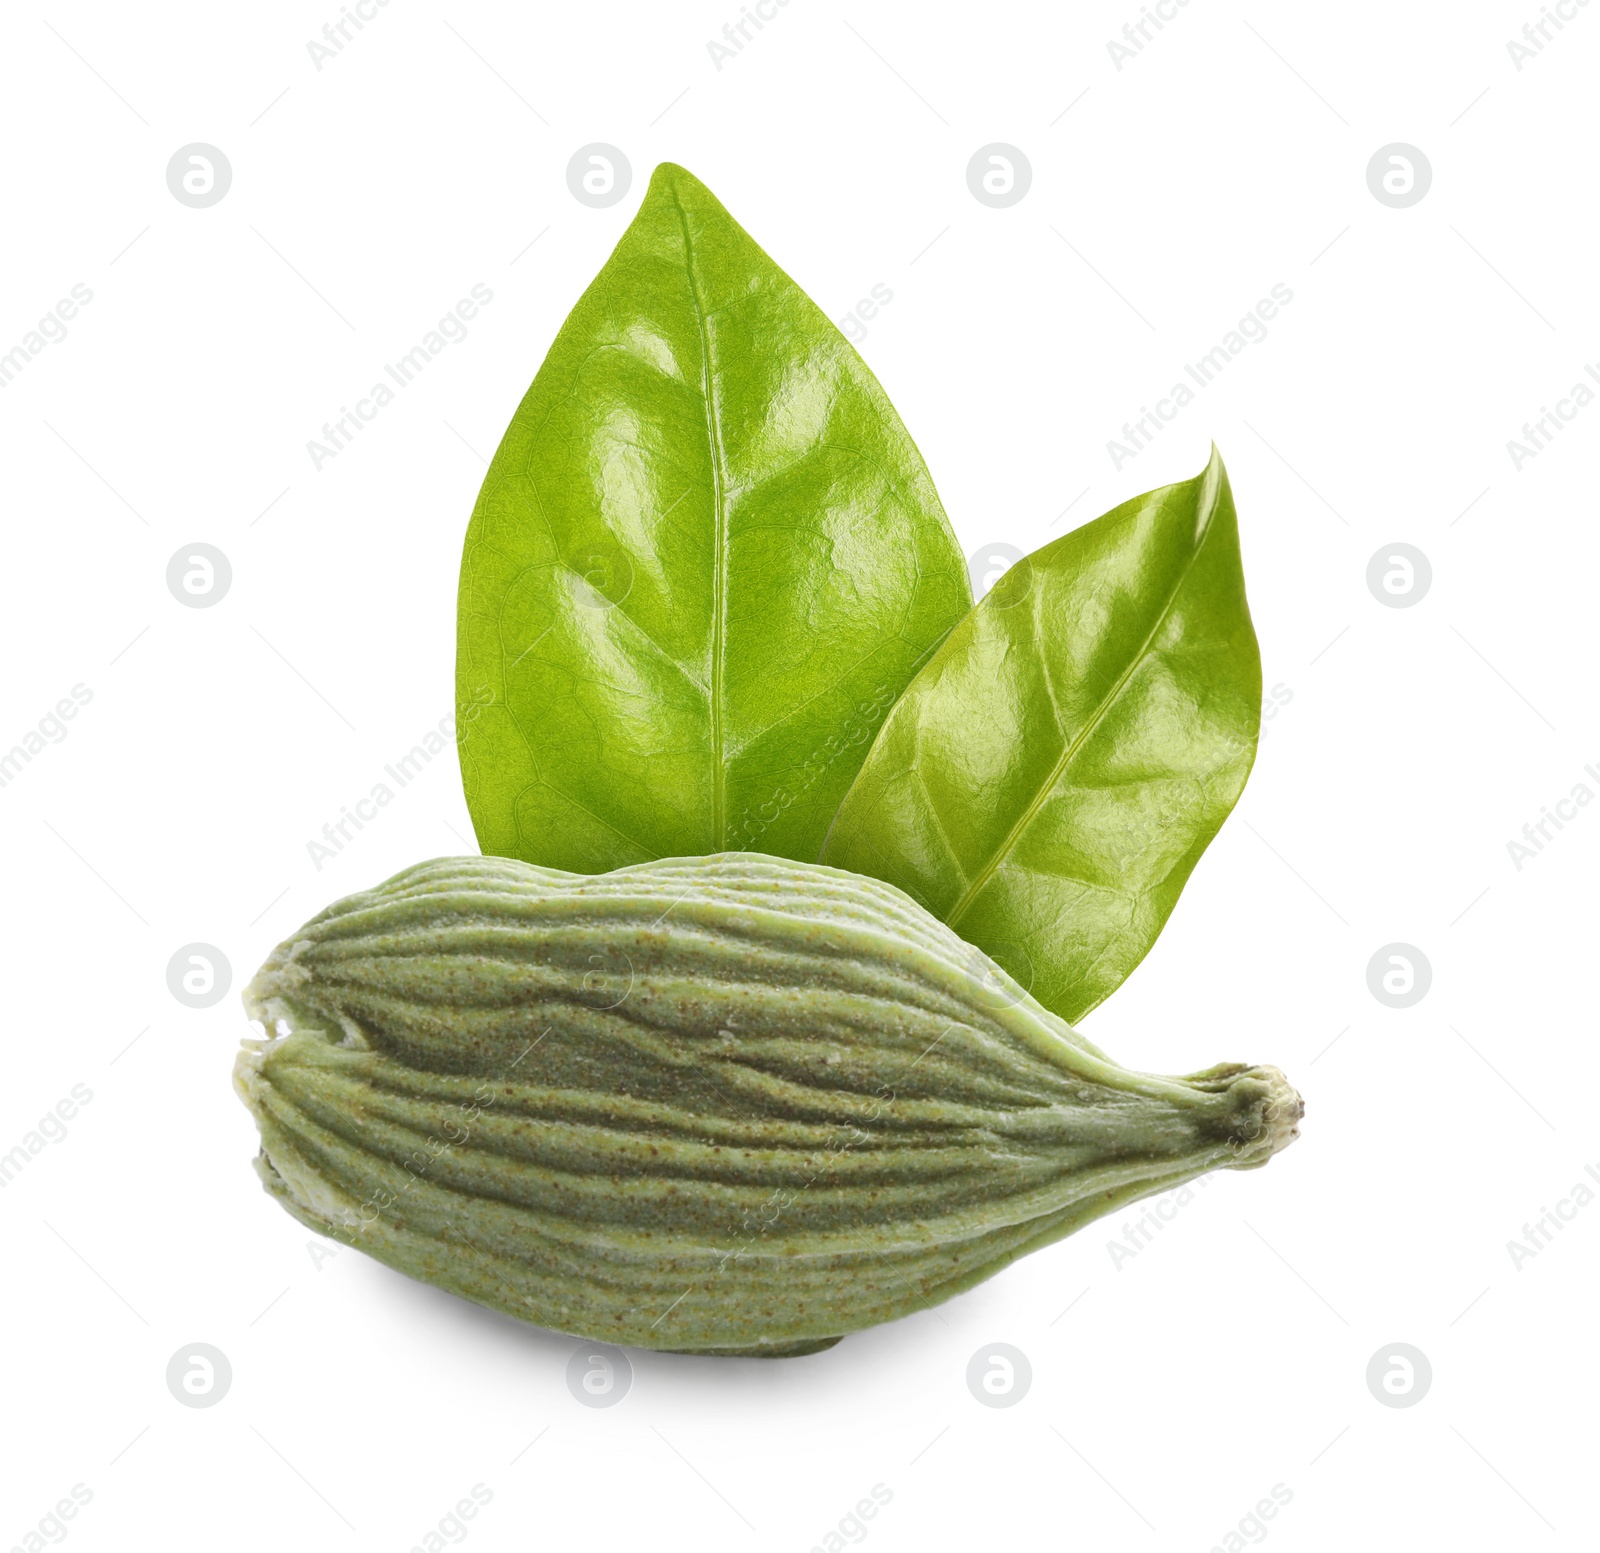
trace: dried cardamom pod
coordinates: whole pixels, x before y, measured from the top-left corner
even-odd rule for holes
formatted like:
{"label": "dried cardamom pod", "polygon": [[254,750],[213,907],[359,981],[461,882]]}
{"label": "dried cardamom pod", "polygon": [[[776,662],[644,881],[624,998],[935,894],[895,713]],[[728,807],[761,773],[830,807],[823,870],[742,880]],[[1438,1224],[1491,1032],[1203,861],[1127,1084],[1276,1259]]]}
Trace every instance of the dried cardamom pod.
{"label": "dried cardamom pod", "polygon": [[299,1220],[414,1277],[550,1328],[620,1344],[702,1353],[797,1354],[942,1301],[1096,1218],[1217,1168],[1256,1168],[1293,1139],[1304,1106],[1277,1069],[1230,1064],[1178,1079],[1122,1069],[898,889],[851,873],[750,854],[719,854],[578,876],[498,858],[447,858],[419,865],[321,912],[273,953],[244,994],[267,1038],[245,1042],[234,1078],[262,1133],[257,1169],[270,1192]]}

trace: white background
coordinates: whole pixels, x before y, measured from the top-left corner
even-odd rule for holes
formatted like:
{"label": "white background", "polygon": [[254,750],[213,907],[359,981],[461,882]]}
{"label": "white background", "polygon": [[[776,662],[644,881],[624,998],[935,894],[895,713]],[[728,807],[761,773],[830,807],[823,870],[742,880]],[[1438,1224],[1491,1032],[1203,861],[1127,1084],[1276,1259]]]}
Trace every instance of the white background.
{"label": "white background", "polygon": [[[473,1548],[809,1549],[861,1533],[872,1547],[1212,1548],[1260,1536],[1279,1548],[1588,1546],[1600,1203],[1517,1268],[1507,1244],[1597,1165],[1593,884],[1600,811],[1585,808],[1518,870],[1506,844],[1596,768],[1594,406],[1519,472],[1505,444],[1599,362],[1593,187],[1600,5],[1583,10],[1519,73],[1506,51],[1536,5],[1190,3],[1119,72],[1106,49],[1139,4],[939,8],[793,0],[720,72],[706,50],[738,5],[388,4],[319,72],[305,46],[338,11],[328,4],[10,6],[0,21],[4,352],[79,282],[94,300],[1,391],[0,750],[82,684],[93,699],[0,793],[6,997],[0,1152],[81,1083],[94,1097],[0,1192],[6,1248],[0,1546],[20,1544],[76,1482],[94,1496],[63,1529],[74,1547],[410,1549],[477,1483],[494,1496],[462,1529]],[[1129,1066],[1184,1073],[1226,1058],[1279,1063],[1307,1098],[1302,1140],[1262,1172],[1220,1176],[1120,1268],[1106,1249],[1124,1221],[1096,1225],[946,1305],[795,1362],[633,1355],[633,1389],[609,1410],[578,1406],[563,1379],[573,1343],[443,1296],[344,1249],[324,1261],[251,1173],[255,1129],[229,1088],[242,983],[277,940],[333,898],[470,843],[456,767],[439,760],[320,872],[306,846],[451,708],[455,568],[484,463],[570,305],[606,258],[661,159],[683,162],[835,319],[879,283],[894,293],[860,345],[925,454],[964,547],[1034,547],[1139,491],[1195,474],[1215,438],[1232,474],[1267,684],[1286,687],[1247,790],[1145,964],[1085,1029]],[[495,298],[413,387],[318,472],[305,446],[478,282]],[[1115,469],[1106,443],[1279,282],[1294,301],[1139,457]],[[634,182],[620,205],[590,210],[567,192],[567,160],[594,140],[624,149]],[[989,141],[1022,148],[1034,180],[1020,204],[990,210],[967,192],[966,162]],[[234,169],[226,198],[194,210],[167,192],[167,160],[190,141],[220,146]],[[230,558],[233,585],[213,609],[182,608],[164,582],[169,557],[201,541]],[[1385,608],[1366,587],[1368,558],[1398,540],[1430,558],[1433,586],[1414,608]],[[1032,1389],[1011,1408],[980,1407],[964,1382],[969,1358],[996,1341],[1029,1355]],[[1434,170],[1427,198],[1395,210],[1368,192],[1367,161],[1390,141],[1421,147]],[[164,1381],[169,1358],[198,1341],[227,1354],[233,1383],[216,1407],[180,1407]],[[1425,952],[1434,980],[1421,1003],[1392,1010],[1367,990],[1373,952],[1399,940]],[[1364,1378],[1373,1354],[1401,1342],[1428,1356],[1433,1385],[1415,1407],[1380,1406]],[[232,961],[229,996],[195,1011],[167,991],[168,959],[200,940]],[[1274,1520],[1237,1527],[1277,1483],[1293,1495]],[[838,1527],[876,1483],[893,1495],[874,1520]]]}

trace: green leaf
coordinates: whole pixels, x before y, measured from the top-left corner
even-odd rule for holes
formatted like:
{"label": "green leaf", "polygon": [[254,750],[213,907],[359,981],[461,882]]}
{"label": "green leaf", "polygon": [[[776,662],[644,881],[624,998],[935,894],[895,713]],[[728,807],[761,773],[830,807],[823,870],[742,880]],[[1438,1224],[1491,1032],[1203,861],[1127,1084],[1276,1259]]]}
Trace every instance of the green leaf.
{"label": "green leaf", "polygon": [[836,328],[689,172],[663,163],[617,248],[565,322],[502,440],[470,519],[460,580],[457,677],[461,761],[468,805],[483,851],[580,873],[663,857],[748,849],[811,862],[885,712],[935,645],[972,604],[965,564],[921,457],[874,377]]}
{"label": "green leaf", "polygon": [[1001,964],[1045,1005],[1071,1022],[1080,1018],[1118,987],[1154,943],[1192,869],[1239,796],[1253,761],[1259,727],[1262,670],[1244,591],[1234,503],[1216,450],[1199,477],[1139,496],[1016,563],[942,645],[892,710],[832,827],[821,861],[896,884]]}

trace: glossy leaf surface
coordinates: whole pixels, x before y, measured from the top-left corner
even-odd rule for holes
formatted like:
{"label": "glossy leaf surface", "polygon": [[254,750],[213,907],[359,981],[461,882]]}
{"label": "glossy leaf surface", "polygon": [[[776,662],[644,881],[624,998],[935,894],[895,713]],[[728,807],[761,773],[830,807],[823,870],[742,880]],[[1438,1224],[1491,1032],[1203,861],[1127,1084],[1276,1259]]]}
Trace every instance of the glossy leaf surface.
{"label": "glossy leaf surface", "polygon": [[1072,1022],[1094,1008],[1123,981],[1155,941],[1196,862],[1240,795],[1254,757],[1259,727],[1262,670],[1245,596],[1234,506],[1224,467],[1214,451],[1209,466],[1195,479],[1143,494],[1016,563],[948,638],[891,711],[831,830],[822,861],[896,884],[997,961],[1051,1010]]}
{"label": "glossy leaf surface", "polygon": [[461,572],[457,672],[461,757],[467,800],[483,851],[580,873],[663,857],[749,849],[811,862],[888,706],[972,602],[964,562],[921,457],[874,377],[840,333],[690,173],[663,163],[614,253],[568,317],[502,440],[471,518]]}

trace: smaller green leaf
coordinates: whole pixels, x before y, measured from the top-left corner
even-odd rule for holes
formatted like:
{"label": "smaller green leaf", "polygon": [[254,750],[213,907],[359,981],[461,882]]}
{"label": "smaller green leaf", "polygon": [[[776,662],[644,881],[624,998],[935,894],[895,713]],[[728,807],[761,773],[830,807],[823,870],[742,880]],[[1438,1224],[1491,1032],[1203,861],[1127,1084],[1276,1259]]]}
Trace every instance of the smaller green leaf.
{"label": "smaller green leaf", "polygon": [[1018,562],[956,628],[894,706],[833,822],[820,860],[896,884],[1001,964],[1045,1005],[1070,1022],[1081,1018],[1119,986],[1152,946],[1196,863],[1241,793],[1253,761],[1259,728],[1262,669],[1244,590],[1234,503],[1221,459],[1214,450],[1208,467],[1194,479],[1141,495]]}

